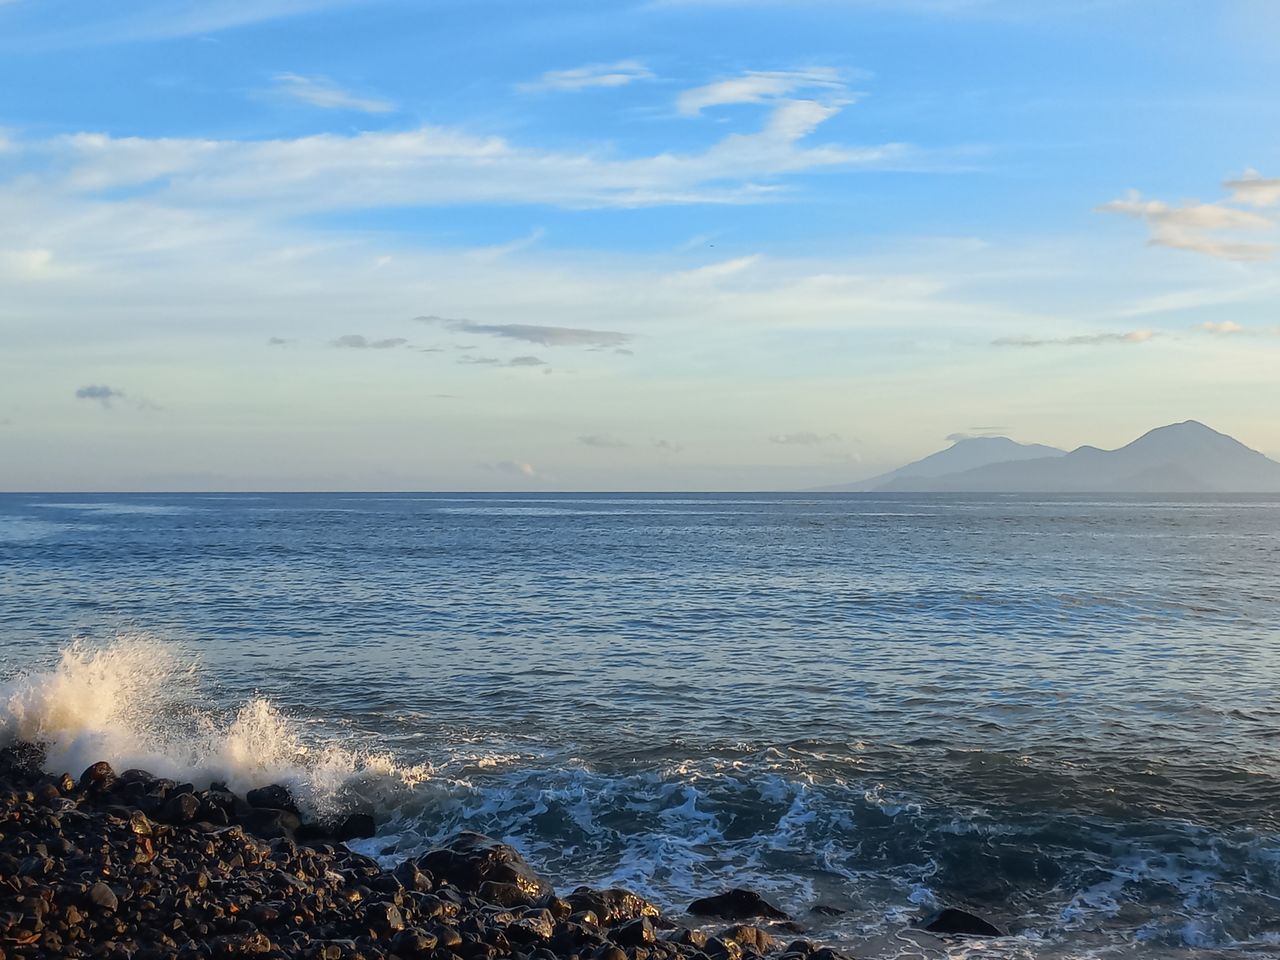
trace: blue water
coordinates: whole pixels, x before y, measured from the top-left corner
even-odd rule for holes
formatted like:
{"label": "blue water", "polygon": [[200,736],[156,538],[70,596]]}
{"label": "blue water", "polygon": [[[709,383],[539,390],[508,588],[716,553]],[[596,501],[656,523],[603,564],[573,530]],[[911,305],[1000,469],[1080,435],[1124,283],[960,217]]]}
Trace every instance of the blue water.
{"label": "blue water", "polygon": [[888,955],[903,946],[896,933],[934,904],[965,904],[1011,927],[1017,937],[981,948],[996,956],[1257,956],[1280,952],[1280,498],[1126,499],[913,496],[79,495],[0,496],[0,653],[14,689],[83,690],[106,682],[87,667],[69,681],[57,658],[73,641],[121,653],[121,664],[172,654],[199,667],[129,691],[140,709],[84,711],[56,735],[82,744],[95,723],[130,727],[100,749],[161,744],[179,763],[182,739],[227,727],[247,703],[268,703],[312,751],[303,768],[340,746],[325,783],[342,802],[376,801],[386,825],[370,849],[391,859],[415,852],[464,823],[510,838],[559,884],[625,882],[673,908],[730,883],[754,885],[788,907],[813,934]]}

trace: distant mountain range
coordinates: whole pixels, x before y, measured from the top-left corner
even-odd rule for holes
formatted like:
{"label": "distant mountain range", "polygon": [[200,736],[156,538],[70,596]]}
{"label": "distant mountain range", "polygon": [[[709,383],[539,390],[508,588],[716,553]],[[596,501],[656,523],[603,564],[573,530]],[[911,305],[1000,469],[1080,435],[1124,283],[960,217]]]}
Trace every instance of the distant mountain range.
{"label": "distant mountain range", "polygon": [[895,492],[1022,492],[1173,493],[1280,492],[1280,464],[1195,420],[1157,428],[1115,451],[1085,445],[1068,453],[1052,447],[1017,443],[1001,436],[959,440],[949,448],[898,469],[865,481],[823,489],[832,492],[874,491]]}

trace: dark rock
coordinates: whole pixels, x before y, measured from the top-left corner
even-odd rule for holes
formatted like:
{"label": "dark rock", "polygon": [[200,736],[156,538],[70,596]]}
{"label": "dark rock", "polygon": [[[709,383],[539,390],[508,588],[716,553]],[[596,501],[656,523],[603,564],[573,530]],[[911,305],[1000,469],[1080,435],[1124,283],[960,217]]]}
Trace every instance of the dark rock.
{"label": "dark rock", "polygon": [[288,788],[282,785],[269,785],[250,790],[245,795],[245,799],[251,807],[267,809],[282,810],[295,814],[299,812],[291,793]]}
{"label": "dark rock", "polygon": [[452,884],[467,892],[477,892],[483,883],[512,884],[533,900],[549,896],[554,893],[549,883],[535,873],[531,867],[514,848],[480,834],[464,832],[453,838],[447,846],[427,853],[417,861],[418,866],[442,882]]}
{"label": "dark rock", "polygon": [[187,824],[194,821],[200,809],[200,802],[192,793],[184,793],[171,796],[160,810],[159,819],[166,823],[173,824]]}
{"label": "dark rock", "polygon": [[969,936],[1000,937],[1007,936],[1004,932],[989,922],[969,912],[955,908],[945,908],[921,921],[919,925],[922,929],[944,936]]}
{"label": "dark rock", "polygon": [[292,838],[300,825],[298,816],[283,809],[263,808],[253,808],[242,817],[240,822],[244,829],[258,837],[270,840],[281,838]]}
{"label": "dark rock", "polygon": [[370,926],[381,934],[384,935],[401,932],[406,927],[401,911],[393,904],[384,902],[371,904],[366,911],[366,919]]}
{"label": "dark rock", "polygon": [[748,950],[761,955],[774,952],[780,947],[780,943],[772,936],[758,927],[747,925],[735,925],[720,933],[719,938],[724,941],[733,941]]}
{"label": "dark rock", "polygon": [[391,944],[393,951],[401,957],[411,958],[426,957],[434,951],[438,942],[437,938],[432,934],[416,928],[411,928],[403,931],[396,935]]}
{"label": "dark rock", "polygon": [[601,925],[607,926],[644,917],[659,917],[661,912],[657,906],[632,892],[621,888],[609,888],[597,891],[586,887],[578,887],[566,899],[575,913],[589,911],[595,915]]}
{"label": "dark rock", "polygon": [[333,831],[333,835],[338,841],[343,842],[354,839],[363,839],[373,837],[376,833],[376,824],[372,815],[365,813],[353,813],[344,818]]}
{"label": "dark rock", "polygon": [[88,767],[82,774],[79,781],[80,789],[95,793],[108,791],[112,788],[116,780],[115,774],[110,764],[104,761],[100,761]]}
{"label": "dark rock", "polygon": [[657,936],[651,920],[647,915],[615,927],[608,936],[615,943],[624,947],[634,947],[649,946],[656,942]]}
{"label": "dark rock", "polygon": [[99,881],[93,884],[88,890],[88,902],[94,907],[100,910],[116,911],[120,903],[114,891],[105,883]]}
{"label": "dark rock", "polygon": [[697,899],[688,906],[688,913],[695,915],[713,917],[729,920],[742,920],[754,918],[764,918],[774,920],[790,920],[789,915],[766,901],[756,893],[742,888],[735,888],[719,895]]}

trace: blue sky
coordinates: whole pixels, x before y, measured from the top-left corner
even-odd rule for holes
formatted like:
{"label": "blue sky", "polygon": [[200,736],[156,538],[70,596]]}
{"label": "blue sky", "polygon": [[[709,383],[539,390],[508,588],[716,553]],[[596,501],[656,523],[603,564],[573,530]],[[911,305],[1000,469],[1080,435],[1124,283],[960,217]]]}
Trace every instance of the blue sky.
{"label": "blue sky", "polygon": [[1057,446],[1118,445],[1159,423],[1197,417],[1273,455],[1280,453],[1280,97],[1280,6],[1263,0],[653,0],[581,3],[275,0],[259,2],[0,0],[0,428],[6,489],[770,489],[853,480],[939,448],[954,433],[995,431]]}

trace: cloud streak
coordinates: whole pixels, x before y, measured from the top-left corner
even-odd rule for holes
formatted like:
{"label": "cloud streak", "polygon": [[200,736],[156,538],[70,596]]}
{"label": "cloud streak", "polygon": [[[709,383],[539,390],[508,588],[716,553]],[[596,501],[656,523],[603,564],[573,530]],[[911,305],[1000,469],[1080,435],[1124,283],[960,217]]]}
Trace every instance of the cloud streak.
{"label": "cloud streak", "polygon": [[319,108],[345,110],[376,114],[393,112],[396,108],[395,104],[385,100],[361,97],[348,91],[326,78],[304,76],[291,73],[282,73],[275,77],[276,83],[273,93]]}
{"label": "cloud streak", "polygon": [[773,435],[769,437],[770,443],[787,446],[813,446],[840,441],[840,436],[834,433],[820,434],[809,431],[799,431],[790,433]]}
{"label": "cloud streak", "polygon": [[330,342],[333,347],[364,350],[367,349],[377,350],[392,349],[404,346],[409,342],[404,338],[396,338],[370,339],[362,335],[354,334],[349,334],[338,337]]}
{"label": "cloud streak", "polygon": [[653,78],[654,74],[642,63],[636,60],[622,60],[611,63],[596,63],[569,69],[545,72],[538,80],[520,85],[516,88],[522,92],[561,91],[573,92],[591,88],[614,88]]}
{"label": "cloud streak", "polygon": [[1117,344],[1137,344],[1149,342],[1159,336],[1157,332],[1150,330],[1137,330],[1121,333],[1101,333],[1058,338],[1010,337],[1001,337],[990,342],[995,346],[1031,348],[1065,346],[1099,346]]}
{"label": "cloud streak", "polygon": [[684,91],[677,98],[677,111],[684,116],[697,116],[708,108],[724,105],[759,103],[776,100],[802,90],[814,91],[829,96],[846,91],[845,82],[840,71],[827,67],[817,67],[803,70],[779,71],[749,71],[743,74]]}
{"label": "cloud streak", "polygon": [[464,319],[453,319],[429,315],[413,318],[420,322],[436,324],[455,332],[491,336],[528,342],[547,347],[566,346],[619,347],[631,341],[632,336],[626,333],[580,328],[516,323],[510,324],[493,324],[479,323]]}

